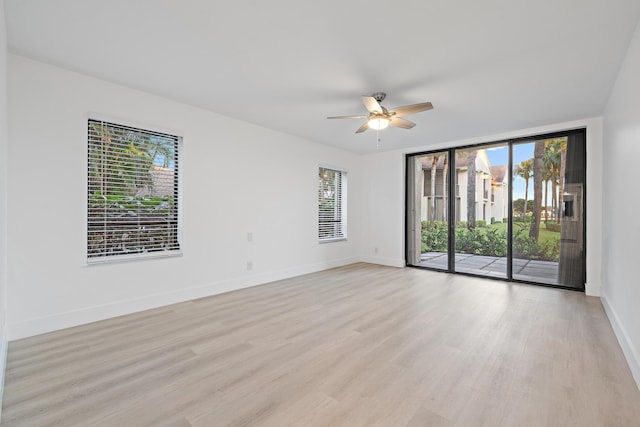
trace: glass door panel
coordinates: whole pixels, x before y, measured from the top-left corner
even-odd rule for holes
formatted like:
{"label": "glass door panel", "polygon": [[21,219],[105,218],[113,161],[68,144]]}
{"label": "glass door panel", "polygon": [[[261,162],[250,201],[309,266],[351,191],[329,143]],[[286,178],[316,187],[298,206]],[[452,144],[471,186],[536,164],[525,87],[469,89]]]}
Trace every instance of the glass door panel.
{"label": "glass door panel", "polygon": [[508,148],[507,143],[477,148],[455,150],[456,201],[455,252],[455,271],[493,277],[507,277],[507,227],[509,211]]}
{"label": "glass door panel", "polygon": [[408,258],[407,263],[411,265],[446,270],[448,269],[448,193],[449,157],[447,152],[443,152],[409,157],[407,166],[408,188],[407,198],[409,207],[407,220],[408,242],[407,252]]}
{"label": "glass door panel", "polygon": [[554,180],[549,169],[544,169],[545,140],[525,141],[513,145],[513,202],[512,206],[513,224],[513,279],[541,282],[548,284],[557,284],[559,248],[560,241],[559,224],[557,232],[554,226],[546,227],[550,220],[553,225],[557,224],[557,212],[555,208],[557,193],[555,189],[555,185],[551,185]]}
{"label": "glass door panel", "polygon": [[513,145],[513,279],[555,285],[583,288],[583,271],[584,231],[583,208],[585,168],[584,134],[580,132],[561,137],[521,142]]}

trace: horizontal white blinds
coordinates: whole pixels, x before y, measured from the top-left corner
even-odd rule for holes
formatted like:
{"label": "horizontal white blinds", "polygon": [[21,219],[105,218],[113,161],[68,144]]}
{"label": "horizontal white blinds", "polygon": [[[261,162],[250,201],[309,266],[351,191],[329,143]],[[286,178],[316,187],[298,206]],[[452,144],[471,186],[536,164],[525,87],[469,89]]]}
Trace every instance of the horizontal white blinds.
{"label": "horizontal white blinds", "polygon": [[343,181],[345,177],[343,172],[321,167],[319,170],[318,205],[319,213],[318,236],[320,241],[326,240],[341,239],[345,237],[344,229],[345,229],[343,210]]}
{"label": "horizontal white blinds", "polygon": [[178,193],[179,137],[119,125],[102,121],[88,120],[88,190],[87,253],[90,261],[113,256],[179,250],[178,227]]}

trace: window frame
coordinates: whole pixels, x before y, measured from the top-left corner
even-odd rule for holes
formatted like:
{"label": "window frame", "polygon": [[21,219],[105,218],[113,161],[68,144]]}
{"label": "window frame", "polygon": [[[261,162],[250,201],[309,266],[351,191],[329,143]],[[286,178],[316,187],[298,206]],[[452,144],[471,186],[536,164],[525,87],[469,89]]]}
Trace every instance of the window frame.
{"label": "window frame", "polygon": [[[182,202],[183,196],[183,169],[184,165],[183,152],[183,136],[181,132],[152,125],[140,123],[95,113],[88,113],[84,118],[85,143],[84,147],[86,159],[84,199],[85,204],[84,215],[84,261],[86,266],[139,261],[153,259],[179,257],[183,256],[183,220]],[[90,134],[89,127],[91,122],[101,122],[105,124],[123,128],[127,128],[149,134],[164,136],[175,139],[175,148],[174,152],[176,164],[174,169],[176,184],[176,192],[174,197],[176,206],[175,211],[177,217],[176,226],[175,248],[147,252],[125,253],[108,255],[90,256],[89,249],[89,213],[90,161],[89,157],[90,145]]]}
{"label": "window frame", "polygon": [[[348,240],[347,213],[347,205],[348,185],[347,177],[348,173],[344,168],[340,168],[333,166],[326,166],[320,165],[318,168],[317,195],[318,209],[317,233],[318,243],[323,244],[344,241]],[[340,205],[335,207],[341,217],[338,219],[336,218],[337,214],[334,214],[334,219],[329,222],[338,223],[341,234],[337,235],[334,233],[328,237],[321,237],[320,235],[322,228],[328,221],[322,221],[322,214],[320,204],[321,200],[320,195],[323,190],[322,184],[320,177],[323,171],[330,171],[338,174],[340,181],[334,200],[338,200]]]}

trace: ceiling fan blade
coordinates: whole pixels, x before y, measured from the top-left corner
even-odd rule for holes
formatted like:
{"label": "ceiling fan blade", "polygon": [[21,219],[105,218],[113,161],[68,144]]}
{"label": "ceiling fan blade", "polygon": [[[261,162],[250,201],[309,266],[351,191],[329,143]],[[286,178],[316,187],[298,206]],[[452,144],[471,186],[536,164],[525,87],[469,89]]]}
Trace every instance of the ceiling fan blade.
{"label": "ceiling fan blade", "polygon": [[369,129],[368,122],[366,122],[354,133],[361,133]]}
{"label": "ceiling fan blade", "polygon": [[353,115],[351,116],[337,116],[327,117],[327,119],[363,119],[369,117],[365,115]]}
{"label": "ceiling fan blade", "polygon": [[393,109],[389,110],[389,113],[395,115],[395,117],[401,117],[412,114],[433,109],[433,106],[431,102],[424,102],[426,103],[421,103],[397,107]]}
{"label": "ceiling fan blade", "polygon": [[412,122],[402,118],[395,116],[393,117],[392,117],[389,123],[390,126],[401,127],[399,128],[409,129],[413,128],[416,124]]}
{"label": "ceiling fan blade", "polygon": [[363,96],[363,102],[368,111],[372,113],[378,113],[382,114],[383,110],[381,106],[375,98],[370,96]]}

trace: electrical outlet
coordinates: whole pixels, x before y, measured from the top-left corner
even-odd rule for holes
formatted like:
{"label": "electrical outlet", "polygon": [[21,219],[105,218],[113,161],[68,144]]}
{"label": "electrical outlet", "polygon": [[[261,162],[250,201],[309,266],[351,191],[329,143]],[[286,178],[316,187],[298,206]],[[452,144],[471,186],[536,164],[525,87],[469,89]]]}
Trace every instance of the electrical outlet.
{"label": "electrical outlet", "polygon": [[374,247],[374,253],[377,254],[378,254],[378,248],[376,247]]}
{"label": "electrical outlet", "polygon": [[248,232],[247,235],[247,240],[248,242],[252,242],[253,240],[253,234],[252,232]]}
{"label": "electrical outlet", "polygon": [[251,271],[252,269],[252,263],[253,262],[249,261],[246,263],[246,267],[247,271]]}

